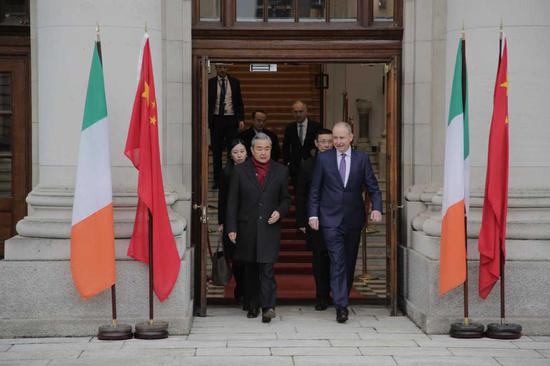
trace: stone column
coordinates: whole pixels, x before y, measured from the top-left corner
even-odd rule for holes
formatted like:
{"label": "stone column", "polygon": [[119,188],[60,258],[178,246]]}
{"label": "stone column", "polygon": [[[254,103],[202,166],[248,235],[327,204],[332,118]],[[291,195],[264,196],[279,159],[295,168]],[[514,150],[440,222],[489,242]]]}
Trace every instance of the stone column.
{"label": "stone column", "polygon": [[[137,173],[123,152],[137,80],[137,62],[146,22],[150,34],[157,98],[163,102],[164,81],[162,45],[164,0],[121,1],[99,0],[51,0],[37,1],[34,10],[36,43],[32,51],[37,60],[37,75],[32,75],[38,86],[38,103],[34,103],[38,111],[38,183],[28,197],[29,215],[17,224],[18,236],[6,241],[6,259],[0,263],[0,298],[5,299],[0,306],[0,336],[20,336],[89,335],[97,332],[97,326],[109,321],[111,315],[110,290],[86,301],[81,300],[73,285],[70,269],[70,234],[72,202],[81,125],[96,24],[100,24],[108,114],[110,125],[117,267],[118,318],[131,323],[148,318],[148,269],[146,265],[131,260],[126,254],[135,216]],[[169,299],[162,303],[156,302],[156,318],[171,321],[170,333],[184,333],[189,330],[192,311],[190,296],[190,255],[186,249],[185,222],[169,208],[178,199],[175,193],[167,192],[166,198],[172,226],[182,261],[180,277]],[[163,103],[159,103],[159,135],[163,137]]]}
{"label": "stone column", "polygon": [[[468,222],[468,241],[470,305],[470,314],[473,319],[485,323],[496,320],[500,316],[498,282],[487,301],[481,301],[478,295],[478,237],[481,220],[487,159],[487,146],[493,103],[493,91],[498,60],[499,26],[502,19],[509,43],[508,47],[510,159],[509,200],[507,231],[507,258],[506,281],[508,319],[522,324],[526,334],[547,334],[550,327],[550,311],[546,305],[550,300],[546,284],[537,278],[545,278],[550,272],[550,249],[547,244],[550,239],[550,190],[547,183],[550,179],[550,170],[548,142],[550,135],[546,107],[550,81],[550,73],[546,65],[550,52],[549,47],[541,47],[550,35],[550,3],[543,0],[530,1],[528,5],[512,1],[500,1],[448,0],[446,16],[446,66],[445,101],[447,110],[457,46],[463,23],[465,28],[468,69],[470,119],[471,209]],[[406,218],[411,224],[407,250],[407,292],[404,300],[409,316],[429,333],[447,332],[451,321],[460,321],[462,314],[462,287],[440,299],[438,295],[439,260],[439,246],[441,231],[441,204],[442,192],[433,190],[434,185],[441,187],[441,182],[433,179],[432,185],[419,196],[417,187],[406,194],[407,205],[416,216]],[[444,140],[444,131],[433,130],[440,140]],[[432,170],[439,169],[434,161]],[[418,206],[424,207],[419,213]]]}

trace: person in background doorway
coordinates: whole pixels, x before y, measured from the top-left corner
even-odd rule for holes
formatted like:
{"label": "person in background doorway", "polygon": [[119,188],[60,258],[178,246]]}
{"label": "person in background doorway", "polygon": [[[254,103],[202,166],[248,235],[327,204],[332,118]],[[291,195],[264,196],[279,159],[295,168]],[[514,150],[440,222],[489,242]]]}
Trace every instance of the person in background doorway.
{"label": "person in background doorway", "polygon": [[244,106],[241,93],[240,83],[238,79],[227,74],[227,65],[221,64],[216,64],[216,71],[217,75],[209,80],[208,87],[208,124],[210,131],[211,142],[210,140],[213,157],[214,189],[218,189],[220,176],[222,168],[222,155],[225,148],[229,153],[229,145],[238,135],[239,129],[244,129]]}
{"label": "person in background doorway", "polygon": [[249,309],[247,317],[254,318],[259,315],[259,308],[262,307],[262,322],[268,323],[275,317],[276,287],[274,265],[277,260],[280,247],[281,229],[281,220],[288,212],[290,204],[290,197],[288,193],[288,171],[286,167],[270,159],[271,155],[271,140],[265,133],[258,133],[252,140],[252,158],[242,164],[235,166],[231,174],[226,215],[226,228],[230,240],[237,243],[234,257],[245,264],[245,302]]}
{"label": "person in background doorway", "polygon": [[362,194],[364,186],[367,190],[372,204],[371,221],[380,222],[382,215],[382,196],[367,154],[350,149],[353,138],[351,126],[345,122],[337,122],[332,131],[335,148],[318,154],[315,165],[309,198],[309,225],[314,231],[321,228],[330,259],[330,282],[333,301],[336,308],[336,322],[343,323],[348,320],[349,313],[348,309],[349,295],[353,282],[361,231],[366,222],[365,206]]}
{"label": "person in background doorway", "polygon": [[226,257],[232,264],[232,271],[235,281],[234,298],[241,304],[244,300],[244,267],[242,263],[234,259],[235,244],[230,241],[228,237],[227,232],[224,228],[224,224],[226,220],[227,197],[229,186],[229,181],[231,173],[235,166],[244,163],[247,158],[247,152],[245,146],[244,141],[240,139],[235,139],[231,142],[230,149],[230,159],[226,165],[220,177],[220,183],[218,197],[218,221],[219,225],[218,230],[222,234],[223,246]]}
{"label": "person in background doorway", "polygon": [[[307,224],[307,205],[316,159],[316,155],[303,162],[297,178],[296,193],[296,220],[299,230],[306,234],[306,241],[308,249],[312,251],[313,255],[312,259],[313,271],[316,287],[316,302],[315,309],[319,311],[327,310],[329,302],[330,283],[329,280],[329,256],[322,235],[321,231],[311,229]],[[332,131],[327,129],[322,128],[317,133],[314,141],[318,152],[323,152],[333,148],[333,142]]]}
{"label": "person in background doorway", "polygon": [[285,165],[287,165],[294,184],[296,183],[297,174],[302,162],[310,157],[315,150],[314,138],[317,132],[321,127],[320,123],[308,119],[307,114],[307,105],[301,101],[296,101],[292,106],[292,112],[295,120],[286,125],[284,136],[283,145],[283,158]]}
{"label": "person in background doorway", "polygon": [[266,112],[262,110],[257,110],[252,113],[252,120],[253,122],[251,127],[241,132],[239,136],[244,142],[247,149],[249,156],[251,153],[251,142],[253,138],[257,133],[262,132],[269,136],[273,144],[271,154],[271,160],[278,161],[280,157],[280,148],[279,141],[277,135],[268,129],[266,127],[268,117]]}

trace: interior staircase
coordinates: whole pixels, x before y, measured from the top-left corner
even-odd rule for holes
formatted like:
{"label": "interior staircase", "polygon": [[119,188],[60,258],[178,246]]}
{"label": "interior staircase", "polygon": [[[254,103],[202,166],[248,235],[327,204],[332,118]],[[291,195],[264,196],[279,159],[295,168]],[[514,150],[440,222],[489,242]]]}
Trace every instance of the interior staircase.
{"label": "interior staircase", "polygon": [[[232,65],[229,70],[230,74],[240,79],[245,108],[247,127],[251,124],[251,113],[257,109],[262,109],[269,115],[266,127],[277,134],[282,145],[284,132],[287,122],[292,121],[291,106],[294,101],[301,100],[308,105],[308,118],[320,121],[320,90],[315,87],[315,77],[320,71],[320,65],[278,65],[277,73],[259,72],[249,72],[247,65]],[[289,189],[292,199],[292,204],[289,212],[282,222],[282,237],[279,259],[275,266],[278,288],[278,300],[313,300],[315,296],[315,287],[312,272],[312,253],[306,249],[305,236],[296,228],[294,188],[289,181]],[[352,299],[384,299],[386,295],[385,224],[381,223],[368,226],[379,231],[368,236],[367,255],[367,271],[376,278],[366,285],[358,280],[352,293]],[[209,229],[212,245],[215,246],[220,237],[217,231],[217,191],[210,190],[209,195]],[[234,283],[224,287],[209,285],[208,292],[208,300],[232,298]],[[371,154],[371,161],[377,174],[378,165],[376,154]],[[358,275],[362,274],[362,264],[360,257],[356,269]],[[381,181],[381,188],[385,193],[385,183]],[[212,177],[211,163],[209,177]],[[213,186],[211,180],[209,186]]]}

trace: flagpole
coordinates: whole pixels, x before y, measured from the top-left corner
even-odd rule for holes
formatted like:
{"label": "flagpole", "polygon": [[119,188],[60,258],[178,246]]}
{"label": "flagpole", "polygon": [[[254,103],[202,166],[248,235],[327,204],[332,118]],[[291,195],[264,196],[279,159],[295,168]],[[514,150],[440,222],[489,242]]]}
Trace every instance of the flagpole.
{"label": "flagpole", "polygon": [[[99,327],[98,334],[98,339],[103,340],[124,340],[133,338],[132,327],[126,324],[119,324],[117,320],[117,311],[116,288],[116,282],[111,287],[111,294],[112,320],[110,326],[103,326]],[[100,32],[99,23],[96,23],[96,45],[100,62],[102,66],[103,64],[101,47]]]}
{"label": "flagpole", "polygon": [[[116,295],[116,284],[111,285],[111,292],[112,314],[112,324],[115,328],[117,324],[117,316]],[[100,24],[96,23],[96,41],[99,59],[102,65],[102,56],[101,45],[100,36],[99,25]]]}
{"label": "flagpole", "polygon": [[[484,327],[482,324],[470,322],[469,315],[469,303],[468,280],[468,254],[467,218],[467,209],[465,206],[464,215],[464,228],[465,264],[466,269],[465,274],[465,280],[463,284],[463,308],[464,316],[463,323],[454,323],[451,325],[450,336],[454,338],[483,338]],[[462,70],[461,74],[462,94],[462,102],[464,117],[464,121],[467,121],[467,112],[466,108],[467,104],[467,70],[465,48],[465,36],[464,21],[462,25],[461,42],[461,46]]]}
{"label": "flagpole", "polygon": [[[522,332],[522,326],[514,323],[506,323],[505,318],[505,257],[503,249],[504,240],[502,237],[499,242],[500,265],[499,263],[500,272],[500,323],[494,323],[488,324],[486,335],[488,338],[501,339],[517,339],[521,338]],[[502,47],[503,39],[503,22],[501,18],[500,26],[499,47],[498,69],[500,73],[500,68],[502,59],[503,45]],[[507,225],[504,221],[503,225]],[[498,72],[497,77],[498,79]]]}
{"label": "flagpole", "polygon": [[[499,243],[500,265],[500,271],[501,275],[500,284],[500,303],[501,319],[500,321],[501,325],[505,323],[505,267],[504,262],[505,258],[502,249],[502,238]],[[503,22],[501,18],[500,26],[499,45],[499,53],[498,64],[500,68],[502,54],[503,27]]]}
{"label": "flagpole", "polygon": [[[149,289],[148,293],[149,297],[149,320],[135,325],[135,338],[142,339],[163,339],[169,337],[168,328],[168,322],[164,321],[155,321],[154,318],[154,233],[153,214],[150,207],[147,208],[148,218],[148,246],[149,284]],[[147,36],[148,30],[147,21],[144,26],[145,33]],[[142,55],[140,55],[140,62],[143,62]],[[143,63],[141,63],[141,67],[143,67]]]}
{"label": "flagpole", "polygon": [[154,277],[153,265],[153,217],[150,209],[148,209],[149,227],[149,324],[153,326],[154,320],[154,312],[153,291],[153,275]]}
{"label": "flagpole", "polygon": [[[464,295],[463,294],[464,310],[464,325],[469,326],[469,310],[468,303],[469,305],[468,284],[468,255],[467,257],[468,249],[467,244],[468,240],[467,235],[467,213],[465,209],[464,216],[464,236],[465,254],[466,252],[465,261],[466,270],[465,275],[465,281],[463,285],[463,289]],[[466,72],[465,43],[465,33],[464,20],[462,26],[462,33],[461,37],[462,47],[462,90],[463,108],[465,107],[467,102],[466,99],[467,95],[466,91],[467,85],[466,86],[467,78]],[[465,115],[465,120],[467,117]]]}

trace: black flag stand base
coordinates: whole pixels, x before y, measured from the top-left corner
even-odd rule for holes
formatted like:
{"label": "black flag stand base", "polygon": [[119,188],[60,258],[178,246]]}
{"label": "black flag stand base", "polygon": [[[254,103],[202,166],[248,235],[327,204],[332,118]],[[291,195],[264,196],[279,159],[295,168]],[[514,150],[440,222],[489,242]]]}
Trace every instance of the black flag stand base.
{"label": "black flag stand base", "polygon": [[126,324],[122,324],[118,323],[114,320],[110,325],[104,325],[99,327],[98,332],[97,338],[100,340],[125,340],[133,338],[132,326]]}
{"label": "black flag stand base", "polygon": [[163,339],[169,337],[168,328],[168,322],[164,321],[151,320],[145,322],[139,323],[135,325],[135,332],[134,336],[138,339]]}
{"label": "black flag stand base", "polygon": [[496,339],[517,339],[521,338],[522,332],[522,326],[518,324],[508,323],[500,322],[502,323],[494,323],[488,324],[486,333],[486,337]]}
{"label": "black flag stand base", "polygon": [[466,318],[463,323],[452,323],[450,331],[450,336],[454,338],[461,338],[465,339],[482,338],[484,335],[484,325],[477,323],[472,323]]}

